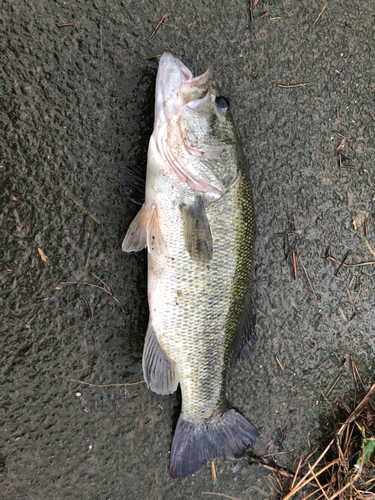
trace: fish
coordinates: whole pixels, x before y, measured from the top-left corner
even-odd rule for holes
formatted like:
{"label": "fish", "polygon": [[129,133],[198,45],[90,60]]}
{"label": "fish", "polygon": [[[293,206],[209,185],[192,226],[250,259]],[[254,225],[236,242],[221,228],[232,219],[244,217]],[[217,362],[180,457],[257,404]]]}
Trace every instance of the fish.
{"label": "fish", "polygon": [[210,69],[197,77],[174,55],[165,51],[160,58],[156,80],[154,129],[149,142],[144,203],[128,229],[122,245],[123,252],[134,252],[148,248],[148,289],[149,319],[142,359],[144,379],[148,387],[157,394],[165,395],[174,393],[180,384],[182,399],[181,409],[171,446],[169,473],[173,478],[189,476],[197,472],[215,457],[240,458],[259,437],[258,431],[242,414],[231,406],[226,397],[226,381],[228,368],[247,356],[254,342],[254,316],[251,295],[254,213],[250,175],[232,118],[229,99],[222,95]]}

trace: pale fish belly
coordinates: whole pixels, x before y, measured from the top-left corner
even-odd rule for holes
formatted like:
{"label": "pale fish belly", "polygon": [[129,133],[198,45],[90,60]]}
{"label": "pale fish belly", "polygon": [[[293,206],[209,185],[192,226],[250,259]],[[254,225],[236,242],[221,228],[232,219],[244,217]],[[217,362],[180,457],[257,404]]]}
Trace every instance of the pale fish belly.
{"label": "pale fish belly", "polygon": [[180,197],[171,178],[169,183],[164,175],[164,192],[160,191],[155,199],[161,232],[166,243],[167,253],[162,255],[149,254],[148,282],[150,318],[160,345],[169,358],[176,363],[177,371],[182,393],[182,411],[184,419],[198,423],[212,416],[219,404],[225,373],[224,340],[227,328],[227,317],[231,303],[236,267],[236,233],[238,210],[236,203],[240,181],[223,198],[207,207],[206,211],[213,238],[213,258],[209,263],[193,262],[185,247],[183,223],[179,206]]}

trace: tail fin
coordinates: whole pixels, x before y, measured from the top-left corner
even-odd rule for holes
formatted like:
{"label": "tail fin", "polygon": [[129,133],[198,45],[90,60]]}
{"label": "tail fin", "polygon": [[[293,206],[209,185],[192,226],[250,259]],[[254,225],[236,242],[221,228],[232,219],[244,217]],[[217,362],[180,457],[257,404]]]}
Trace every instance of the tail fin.
{"label": "tail fin", "polygon": [[197,472],[210,461],[216,457],[225,457],[233,459],[243,456],[249,446],[257,441],[259,436],[258,432],[252,424],[244,417],[233,409],[216,416],[208,423],[195,424],[186,420],[180,415],[173,440],[172,444],[169,474],[174,478],[188,476]]}

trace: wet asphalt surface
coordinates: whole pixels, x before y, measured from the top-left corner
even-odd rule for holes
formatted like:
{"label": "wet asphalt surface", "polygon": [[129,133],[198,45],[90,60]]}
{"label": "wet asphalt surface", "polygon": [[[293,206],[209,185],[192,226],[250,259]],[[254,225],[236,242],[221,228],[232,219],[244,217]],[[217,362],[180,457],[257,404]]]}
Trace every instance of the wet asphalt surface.
{"label": "wet asphalt surface", "polygon": [[[1,4],[1,123],[0,213],[1,438],[0,461],[1,498],[8,500],[216,498],[203,492],[219,492],[243,500],[265,498],[259,489],[271,493],[264,469],[249,467],[246,461],[216,460],[218,482],[213,485],[209,466],[191,478],[172,480],[168,474],[169,448],[179,409],[179,396],[157,396],[143,384],[102,387],[84,385],[131,384],[142,380],[141,355],[148,316],[146,288],[146,253],[128,255],[121,253],[121,241],[138,208],[124,197],[119,180],[121,167],[127,162],[144,163],[153,123],[153,103],[157,58],[147,60],[167,49],[175,53],[196,75],[210,66],[231,105],[252,177],[257,228],[254,262],[254,294],[257,317],[257,344],[247,360],[230,375],[229,399],[255,424],[262,435],[253,451],[258,454],[293,449],[291,453],[278,456],[278,463],[290,465],[326,434],[327,417],[338,396],[354,386],[347,359],[352,354],[366,386],[374,381],[375,360],[374,319],[374,266],[344,268],[335,276],[338,265],[324,258],[327,246],[339,260],[350,250],[347,263],[375,260],[365,241],[375,250],[375,139],[375,3],[359,1],[331,1],[314,25],[325,1],[260,1],[250,23],[248,2],[79,1],[17,0]],[[290,215],[302,233],[297,242],[297,280],[290,265],[284,264],[283,238],[273,236],[288,229]],[[342,139],[331,131],[336,130],[347,137],[342,154],[343,163],[357,168],[339,170],[335,151]],[[361,212],[367,215],[368,237],[362,225],[356,232],[352,222]],[[327,399],[323,396],[343,369],[343,375]],[[149,39],[157,23],[167,12],[166,23]],[[276,84],[312,83],[303,87],[283,88]],[[309,286],[302,262],[311,280],[315,296]]]}

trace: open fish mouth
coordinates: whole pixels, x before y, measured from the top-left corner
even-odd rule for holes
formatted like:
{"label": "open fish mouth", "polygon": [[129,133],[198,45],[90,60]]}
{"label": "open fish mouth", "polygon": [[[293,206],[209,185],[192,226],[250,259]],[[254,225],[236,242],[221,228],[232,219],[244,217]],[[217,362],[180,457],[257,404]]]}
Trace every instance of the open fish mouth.
{"label": "open fish mouth", "polygon": [[211,70],[208,70],[201,75],[193,78],[192,72],[177,58],[170,53],[164,52],[161,57],[156,82],[155,117],[155,123],[165,123],[177,116],[180,116],[183,108],[186,105],[195,110],[200,111],[206,108],[211,101],[211,88],[213,83]]}
{"label": "open fish mouth", "polygon": [[[196,115],[206,113],[212,104],[214,83],[211,69],[194,78],[192,73],[178,58],[165,51],[160,60],[156,83],[155,118],[154,135],[158,151],[164,162],[176,176],[192,189],[205,193],[210,192],[215,199],[222,194],[222,183],[203,166],[198,162],[206,155],[205,146],[199,139],[195,140],[190,139],[200,127],[196,119],[192,118],[191,114]],[[207,171],[204,179],[198,171],[199,167]]]}

